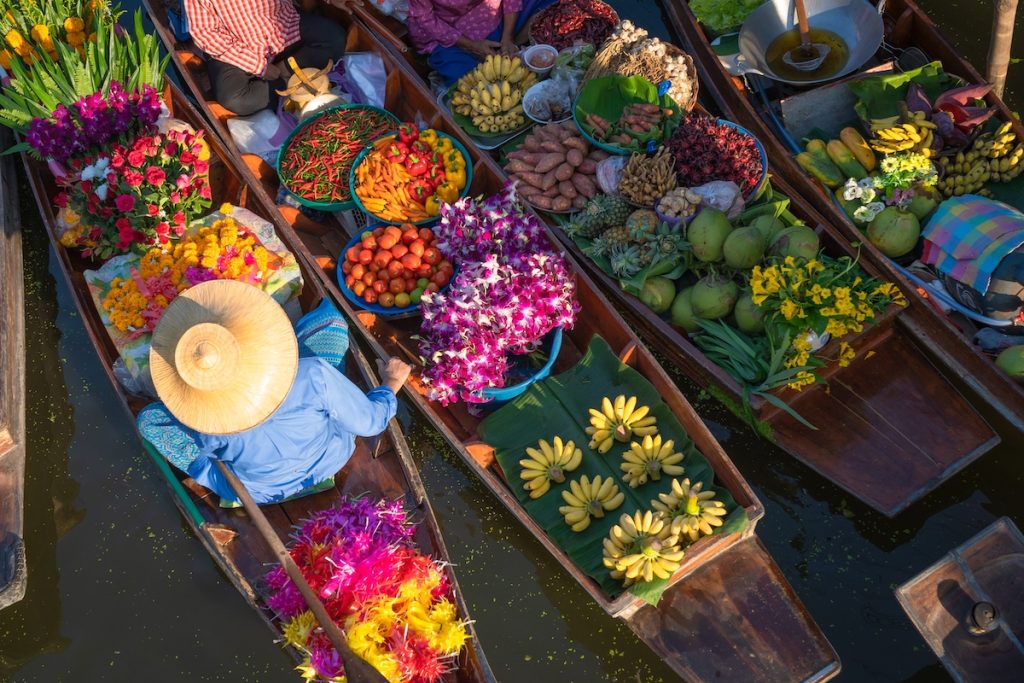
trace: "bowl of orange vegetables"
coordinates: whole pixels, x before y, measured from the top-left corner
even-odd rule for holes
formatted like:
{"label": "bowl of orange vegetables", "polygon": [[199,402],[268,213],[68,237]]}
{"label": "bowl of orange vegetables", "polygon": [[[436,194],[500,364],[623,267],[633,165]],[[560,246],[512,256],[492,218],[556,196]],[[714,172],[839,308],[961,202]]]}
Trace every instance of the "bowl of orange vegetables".
{"label": "bowl of orange vegetables", "polygon": [[358,208],[374,219],[383,223],[424,225],[437,219],[442,203],[451,203],[468,194],[472,179],[472,168],[468,151],[460,142],[448,134],[432,129],[419,130],[415,124],[405,123],[396,131],[378,139],[360,153],[353,164],[350,176],[350,193]]}

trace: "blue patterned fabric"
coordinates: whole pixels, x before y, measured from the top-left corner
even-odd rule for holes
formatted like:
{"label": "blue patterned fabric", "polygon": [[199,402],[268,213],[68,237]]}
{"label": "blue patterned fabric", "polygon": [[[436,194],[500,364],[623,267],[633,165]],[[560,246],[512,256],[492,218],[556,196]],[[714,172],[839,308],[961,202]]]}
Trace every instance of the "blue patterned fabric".
{"label": "blue patterned fabric", "polygon": [[300,357],[318,357],[324,359],[341,372],[345,370],[345,356],[349,345],[347,321],[328,299],[324,298],[317,308],[303,316],[295,325],[295,331],[298,343]]}
{"label": "blue patterned fabric", "polygon": [[144,439],[150,443],[175,467],[184,472],[188,472],[189,467],[199,457],[200,453],[196,440],[196,432],[178,422],[162,403],[154,403],[141,410],[137,418],[137,426]]}

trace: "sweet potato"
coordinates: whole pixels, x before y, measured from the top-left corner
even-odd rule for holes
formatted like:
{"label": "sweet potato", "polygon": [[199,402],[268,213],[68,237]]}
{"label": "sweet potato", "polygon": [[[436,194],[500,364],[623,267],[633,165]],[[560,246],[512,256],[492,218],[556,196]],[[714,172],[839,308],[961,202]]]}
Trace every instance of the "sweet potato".
{"label": "sweet potato", "polygon": [[532,152],[539,152],[543,151],[540,144],[541,142],[536,136],[530,135],[525,138],[522,147],[525,151]]}
{"label": "sweet potato", "polygon": [[573,208],[577,210],[583,209],[586,205],[588,198],[581,194],[579,194],[574,198],[573,203]]}
{"label": "sweet potato", "polygon": [[573,182],[566,180],[558,182],[559,195],[573,199],[578,195],[578,193]]}
{"label": "sweet potato", "polygon": [[574,135],[566,138],[561,142],[568,148],[574,148],[578,150],[583,154],[586,154],[589,150],[589,144],[581,137]]}
{"label": "sweet potato", "polygon": [[603,160],[609,157],[611,155],[607,151],[600,149],[596,148],[591,150],[588,154],[588,158],[598,162]]}
{"label": "sweet potato", "polygon": [[597,162],[589,158],[585,158],[576,169],[577,173],[591,175],[595,174],[597,170]]}
{"label": "sweet potato", "polygon": [[589,199],[594,197],[598,193],[598,189],[595,183],[590,176],[584,175],[580,173],[576,173],[571,179],[573,185],[580,195],[582,195]]}
{"label": "sweet potato", "polygon": [[545,151],[553,153],[560,153],[564,154],[567,148],[560,142],[552,140],[547,140],[541,143],[541,148]]}
{"label": "sweet potato", "polygon": [[568,138],[574,134],[574,131],[565,127],[562,124],[558,124],[552,127],[552,131],[556,140],[564,142]]}
{"label": "sweet potato", "polygon": [[544,184],[545,176],[535,172],[519,172],[517,174],[520,180],[527,184],[543,189],[547,189]]}
{"label": "sweet potato", "polygon": [[557,184],[542,192],[545,197],[554,198],[560,196],[559,188]]}
{"label": "sweet potato", "polygon": [[573,167],[568,163],[561,163],[554,171],[557,180],[562,181],[569,180],[575,172]]}
{"label": "sweet potato", "polygon": [[572,206],[572,200],[563,196],[559,196],[552,201],[551,209],[557,211],[568,211]]}
{"label": "sweet potato", "polygon": [[535,171],[538,173],[546,173],[560,166],[565,160],[565,154],[557,152],[552,152],[542,155],[536,164]]}
{"label": "sweet potato", "polygon": [[584,162],[584,154],[578,149],[574,148],[570,148],[567,153],[565,159],[571,166],[578,167]]}
{"label": "sweet potato", "polygon": [[[558,180],[553,170],[546,173],[541,177],[541,181],[539,187],[544,190],[548,190],[556,185]],[[536,176],[540,174],[532,174]]]}
{"label": "sweet potato", "polygon": [[530,199],[530,203],[540,209],[552,210],[554,201],[552,198],[543,196],[535,196]]}
{"label": "sweet potato", "polygon": [[544,193],[539,187],[536,187],[522,182],[517,185],[517,193],[522,196],[528,199]]}
{"label": "sweet potato", "polygon": [[535,171],[535,167],[523,161],[514,158],[505,165],[504,170],[508,173],[519,173],[524,172],[528,173]]}

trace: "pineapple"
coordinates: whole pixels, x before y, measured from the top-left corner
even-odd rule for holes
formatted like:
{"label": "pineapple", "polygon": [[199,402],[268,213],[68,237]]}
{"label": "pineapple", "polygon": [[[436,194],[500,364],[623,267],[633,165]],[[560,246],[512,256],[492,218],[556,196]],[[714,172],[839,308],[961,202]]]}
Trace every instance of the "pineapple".
{"label": "pineapple", "polygon": [[599,195],[589,200],[584,208],[565,228],[566,232],[573,238],[580,237],[590,239],[596,238],[609,228],[624,223],[632,208],[620,197],[607,195]]}
{"label": "pineapple", "polygon": [[632,244],[619,244],[612,248],[610,258],[610,265],[613,272],[619,278],[627,279],[636,275],[642,269],[640,249],[638,245]]}
{"label": "pineapple", "polygon": [[651,235],[654,233],[659,223],[657,215],[652,210],[646,209],[639,209],[631,213],[626,220],[625,226],[633,240],[640,243],[646,243]]}

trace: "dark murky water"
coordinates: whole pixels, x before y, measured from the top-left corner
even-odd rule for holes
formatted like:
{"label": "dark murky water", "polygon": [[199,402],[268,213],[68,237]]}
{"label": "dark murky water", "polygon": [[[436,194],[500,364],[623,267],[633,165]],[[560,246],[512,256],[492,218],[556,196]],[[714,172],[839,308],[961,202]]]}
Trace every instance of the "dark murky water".
{"label": "dark murky water", "polygon": [[[13,681],[298,681],[288,658],[279,651],[267,629],[214,566],[198,541],[185,529],[162,483],[156,478],[89,345],[65,284],[51,276],[48,247],[28,192],[25,197],[29,460],[26,487],[26,529],[30,574],[26,600],[0,614],[0,678]],[[945,681],[949,678],[903,614],[892,589],[1003,514],[1024,523],[1022,439],[1010,439],[895,520],[887,520],[853,500],[787,455],[755,438],[714,403],[683,381],[682,385],[766,505],[767,515],[759,526],[760,536],[840,654],[846,681]],[[675,680],[672,673],[619,622],[606,616],[486,492],[418,417],[412,418],[409,435],[493,668],[500,681],[570,682]],[[622,16],[650,28],[664,25],[654,3],[616,3]],[[967,53],[981,64],[987,44],[987,19],[974,24],[975,37],[964,36]],[[932,2],[937,22],[963,30],[956,3]]]}

